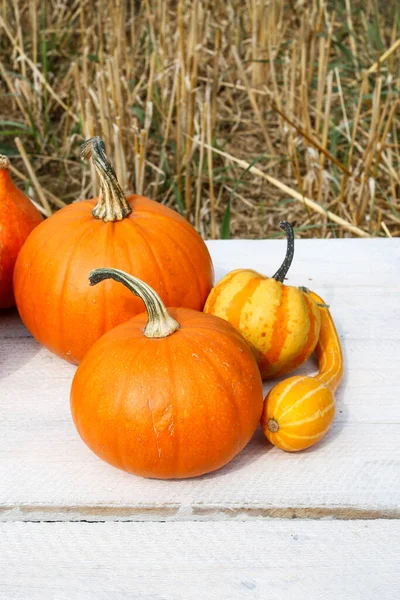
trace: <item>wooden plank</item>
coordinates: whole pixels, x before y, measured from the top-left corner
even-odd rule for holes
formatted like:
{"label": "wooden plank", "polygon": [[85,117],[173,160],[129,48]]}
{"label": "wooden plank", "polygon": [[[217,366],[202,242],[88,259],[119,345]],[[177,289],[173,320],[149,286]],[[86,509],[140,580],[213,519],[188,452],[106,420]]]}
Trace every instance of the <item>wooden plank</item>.
{"label": "wooden plank", "polygon": [[[350,239],[317,239],[295,240],[295,255],[287,280],[292,285],[315,286],[317,292],[322,287],[334,288],[339,287],[361,287],[365,288],[400,285],[400,238],[382,239],[375,238],[366,240]],[[250,268],[270,276],[276,271],[284,256],[286,242],[282,240],[217,240],[207,242],[215,264],[217,280],[230,269],[243,268]]]}
{"label": "wooden plank", "polygon": [[365,522],[315,521],[284,521],[277,520],[258,523],[61,523],[47,524],[9,523],[0,525],[0,597],[4,600],[109,600],[195,600],[248,599],[289,600],[336,600],[341,597],[356,600],[392,600],[398,597],[400,578],[398,559],[400,552],[400,522],[384,521]]}
{"label": "wooden plank", "polygon": [[[400,277],[398,240],[330,241],[298,241],[298,262],[303,269],[307,259],[317,271],[320,257],[330,252],[331,261],[318,273],[321,279],[325,278],[325,289],[318,289],[331,304],[344,344],[346,376],[337,396],[338,410],[334,427],[323,443],[301,454],[289,455],[270,447],[260,432],[238,458],[220,472],[191,481],[171,482],[146,481],[115,470],[94,457],[79,439],[71,422],[69,410],[69,389],[75,368],[52,355],[31,339],[12,313],[5,311],[0,318],[3,337],[0,341],[0,480],[8,483],[0,489],[0,518],[4,520],[77,519],[171,519],[246,518],[258,516],[337,516],[343,518],[385,516],[398,516],[400,501],[400,405],[398,401],[398,357],[400,353],[400,321],[397,315],[397,288]],[[248,260],[257,269],[265,258],[255,248],[282,248],[283,242],[211,242],[210,246],[217,269],[229,270],[238,263],[244,266]],[[351,285],[362,280],[351,269],[360,269],[364,286]],[[315,367],[310,363],[302,371],[312,373]]]}
{"label": "wooden plank", "polygon": [[255,517],[280,517],[291,516],[355,518],[400,517],[400,487],[400,428],[398,424],[354,424],[336,423],[321,445],[300,454],[287,454],[267,444],[262,433],[258,432],[244,451],[226,467],[215,473],[194,479],[179,481],[145,480],[118,470],[101,461],[90,452],[79,439],[71,422],[66,418],[27,422],[25,427],[8,422],[1,432],[1,459],[0,480],[7,483],[2,486],[0,498],[0,520],[125,520],[164,520],[245,519]]}

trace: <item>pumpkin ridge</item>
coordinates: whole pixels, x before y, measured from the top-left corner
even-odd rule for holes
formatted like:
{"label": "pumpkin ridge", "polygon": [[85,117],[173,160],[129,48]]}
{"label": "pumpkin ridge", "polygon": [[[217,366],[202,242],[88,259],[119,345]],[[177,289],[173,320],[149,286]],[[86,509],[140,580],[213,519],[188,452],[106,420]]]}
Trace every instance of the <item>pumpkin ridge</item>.
{"label": "pumpkin ridge", "polygon": [[291,438],[294,440],[310,440],[319,439],[323,437],[329,430],[331,426],[330,422],[328,426],[324,430],[313,435],[302,435],[291,433],[283,432],[283,434],[287,437]]}
{"label": "pumpkin ridge", "polygon": [[327,406],[323,409],[317,409],[315,413],[311,416],[297,421],[289,422],[283,422],[280,418],[280,425],[285,428],[297,426],[302,425],[306,423],[311,423],[317,420],[323,418],[336,404],[334,400],[332,403]]}
{"label": "pumpkin ridge", "polygon": [[135,221],[129,218],[125,221],[129,223],[134,227],[134,232],[140,237],[147,249],[149,254],[153,259],[157,267],[159,274],[158,276],[161,284],[162,292],[157,292],[161,295],[169,296],[169,291],[165,284],[165,280],[162,267],[161,267],[157,256],[152,246],[146,238],[147,231],[138,223],[139,218]]}
{"label": "pumpkin ridge", "polygon": [[294,376],[291,381],[287,386],[283,393],[279,398],[274,408],[274,412],[276,413],[276,412],[280,406],[283,400],[296,384],[299,383],[307,378],[307,376]]}
{"label": "pumpkin ridge", "polygon": [[[143,338],[138,338],[134,341],[137,344],[135,352],[132,352],[132,347],[130,347],[126,379],[123,385],[123,393],[118,393],[118,403],[113,400],[112,407],[112,417],[105,423],[109,428],[114,420],[118,420],[117,415],[121,410],[121,405],[125,398],[125,393],[128,386],[131,382],[129,374],[131,371],[131,364],[138,359],[143,350]],[[85,360],[91,351],[91,348],[84,359],[85,377],[84,379],[85,385],[82,389],[83,394],[82,398],[86,396],[86,388],[89,388],[88,392],[88,397],[90,397],[92,377],[96,372],[100,364],[105,364],[110,342],[110,338],[108,338],[105,345],[101,349],[95,361],[90,357],[90,361]],[[114,465],[122,469],[124,468],[124,461],[119,436],[115,436],[117,439],[117,444],[112,447],[117,454],[118,461],[114,461]],[[101,442],[100,440],[102,433],[96,429],[92,429],[94,435],[91,442],[101,447]],[[103,409],[103,402],[107,400],[105,394],[100,393],[96,409],[101,412]],[[74,416],[74,421],[80,434],[86,426],[86,421],[83,428],[80,426],[82,419],[76,419],[77,411],[75,405]],[[125,344],[119,341],[116,351],[120,353],[125,353]],[[87,363],[92,367],[88,371]],[[91,418],[95,416],[91,413]]]}
{"label": "pumpkin ridge", "polygon": [[[186,249],[186,245],[179,242],[182,240],[176,240],[171,236],[167,233],[165,233],[166,237],[174,243],[179,249],[183,257],[185,258],[186,262],[191,268],[195,276],[195,280],[197,285],[197,289],[199,293],[199,295],[203,297],[203,305],[205,300],[204,297],[205,294],[203,292],[201,283],[198,274],[198,269],[194,264],[191,257],[188,253]],[[202,305],[201,309],[204,307]]]}
{"label": "pumpkin ridge", "polygon": [[301,295],[305,304],[307,311],[309,323],[309,329],[306,338],[302,347],[300,351],[294,359],[290,366],[290,370],[293,370],[305,362],[312,353],[316,345],[315,340],[318,339],[317,334],[318,318],[314,314],[311,304],[312,300],[305,294],[301,292]]}
{"label": "pumpkin ridge", "polygon": [[[200,331],[204,333],[204,335],[211,334],[215,333],[216,329],[214,328],[209,327],[200,325],[196,326],[186,325],[185,328],[187,330],[193,330]],[[230,334],[235,335],[236,339],[241,341],[244,339],[243,336],[238,330],[234,329]],[[226,329],[219,329],[217,330],[221,333],[226,333]],[[224,322],[228,323],[230,322],[226,321]],[[250,345],[247,343],[246,341],[247,345]]]}
{"label": "pumpkin ridge", "polygon": [[282,440],[282,436],[280,434],[276,433],[274,435],[277,441],[278,440],[280,444],[280,447],[287,450],[288,451],[296,451],[297,449],[291,446],[286,442]]}
{"label": "pumpkin ridge", "polygon": [[[61,348],[64,344],[61,343],[63,336],[64,329],[63,308],[65,304],[64,300],[64,296],[67,286],[68,278],[73,258],[79,247],[82,241],[88,233],[88,228],[82,226],[83,234],[74,240],[74,246],[70,248],[68,260],[64,261],[63,265],[64,271],[62,278],[62,283],[61,287],[59,291],[58,300],[58,307],[57,311],[59,315],[58,324],[57,341],[57,345]],[[64,354],[66,354],[65,345],[64,347]],[[91,231],[89,227],[89,234]]]}
{"label": "pumpkin ridge", "polygon": [[[210,416],[210,408],[207,404],[206,420],[207,426],[207,438],[209,446],[211,447],[213,451],[212,453],[215,453],[215,445],[213,437],[211,434],[211,429],[210,425],[211,421]],[[207,364],[211,366],[211,370],[215,377],[216,370],[213,364],[211,359],[204,353],[203,345],[200,341],[200,353],[202,356],[202,358]],[[199,345],[198,340],[192,337],[190,340],[190,350],[193,350],[192,345],[194,341],[195,348],[197,354],[199,352],[198,347]],[[238,410],[235,406],[235,412],[238,416]],[[225,391],[225,386],[223,386],[223,390]],[[240,432],[240,426],[239,429]]]}
{"label": "pumpkin ridge", "polygon": [[[192,339],[191,341],[197,342],[200,347],[200,352],[205,360],[210,366],[216,380],[221,382],[222,388],[225,392],[225,397],[228,399],[229,403],[233,408],[236,418],[236,423],[238,431],[242,438],[242,430],[241,425],[239,408],[237,403],[235,393],[232,398],[231,392],[227,393],[226,379],[222,377],[210,357],[205,353],[204,348],[204,344],[202,344],[200,340]],[[210,337],[201,335],[199,337],[204,337],[210,343]],[[198,337],[198,331],[196,336]]]}
{"label": "pumpkin ridge", "polygon": [[241,330],[240,325],[243,310],[246,304],[264,280],[262,277],[257,278],[255,277],[248,281],[242,289],[234,295],[227,308],[227,320],[237,329]]}
{"label": "pumpkin ridge", "polygon": [[239,270],[236,270],[229,273],[222,278],[215,286],[211,291],[208,297],[204,308],[204,312],[208,314],[212,314],[214,310],[217,301],[221,293],[226,290],[226,289],[239,272]]}
{"label": "pumpkin ridge", "polygon": [[[194,227],[192,227],[188,221],[175,211],[163,205],[172,212],[172,216],[175,223],[179,223],[183,228],[186,233],[188,233],[197,244],[200,248],[199,242],[200,235]],[[153,212],[146,208],[140,209],[140,218],[143,216],[145,220],[151,221],[155,219],[166,220],[171,220],[171,215],[159,212]],[[127,217],[133,219],[139,215],[134,215],[132,214]],[[207,246],[206,247],[209,253]]]}
{"label": "pumpkin ridge", "polygon": [[[34,262],[37,256],[45,246],[50,240],[46,237],[43,241],[42,243],[37,249],[35,253],[31,259],[29,263],[29,267],[26,271],[23,278],[22,283],[22,285],[20,281],[18,286],[19,288],[24,286],[27,278],[30,273],[31,273],[32,265]],[[36,229],[38,230],[41,225],[45,225],[47,221],[43,221]]]}
{"label": "pumpkin ridge", "polygon": [[[136,349],[136,352],[133,353],[131,347],[127,373],[125,377],[125,381],[119,390],[117,400],[113,403],[115,410],[115,417],[118,422],[120,422],[120,416],[123,412],[124,408],[124,403],[126,396],[126,392],[131,382],[130,373],[130,366],[133,361],[137,361],[139,356],[144,352],[144,346],[141,339],[138,339],[136,343],[139,342]],[[121,436],[116,435],[116,445],[114,446],[121,468],[126,469],[126,464],[124,458],[124,453],[121,447]],[[124,353],[124,345],[121,346]]]}
{"label": "pumpkin ridge", "polygon": [[[44,236],[45,240],[38,246],[29,263],[29,267],[25,269],[23,280],[18,282],[18,289],[24,289],[28,276],[33,274],[34,269],[33,267],[38,257],[42,257],[42,251],[46,249],[46,245],[51,245],[53,241],[53,237],[48,237]],[[35,331],[37,331],[37,323],[40,316],[37,310],[36,310],[31,313],[32,320],[32,324],[29,329],[33,336],[36,337]],[[43,266],[41,266],[40,271],[45,274],[48,264],[50,263],[54,256],[52,252],[46,251],[47,259]],[[65,235],[57,239],[57,245],[62,246],[64,239],[68,239],[70,235],[70,231],[64,230]],[[40,234],[39,226],[34,232]],[[42,225],[46,225],[49,221],[43,221]],[[23,249],[20,255],[22,261],[23,253]],[[24,320],[21,315],[22,322],[24,322]],[[37,277],[36,273],[34,277]]]}
{"label": "pumpkin ridge", "polygon": [[[179,430],[179,427],[175,427],[175,423],[179,423],[180,406],[180,402],[174,402],[173,425],[173,429],[175,445],[175,473],[180,473],[180,454],[181,442]],[[173,389],[177,389],[176,380],[176,373],[173,360],[170,352],[168,350],[166,353],[166,359],[168,362],[168,373],[169,377],[172,382]],[[185,331],[185,327],[181,328],[177,331],[183,332]]]}
{"label": "pumpkin ridge", "polygon": [[[29,267],[26,271],[25,276],[21,283],[19,283],[19,287],[25,286],[25,281],[31,270],[33,264],[37,257],[49,242],[51,242],[51,237],[44,236],[43,242],[37,247],[36,246],[35,252],[29,263]],[[77,219],[73,212],[69,216],[72,217],[66,220],[67,209],[71,206],[75,206],[77,204],[71,204],[54,213],[51,218],[54,219],[54,218],[63,219],[63,225],[70,224],[70,220],[73,224]],[[41,222],[35,229],[35,235],[43,229],[47,228],[48,220],[46,220]],[[63,237],[58,239],[58,243],[61,245],[64,239]],[[67,238],[70,232],[66,232],[65,238]]]}
{"label": "pumpkin ridge", "polygon": [[272,334],[273,345],[268,350],[265,354],[265,359],[268,364],[272,365],[278,361],[286,340],[289,333],[288,328],[289,315],[288,310],[288,302],[289,288],[286,286],[281,286],[281,300],[275,311],[275,315]]}
{"label": "pumpkin ridge", "polygon": [[295,408],[296,408],[306,400],[310,398],[316,393],[325,388],[327,386],[323,383],[322,382],[319,386],[312,390],[308,392],[284,411],[280,416],[278,420],[280,421]]}

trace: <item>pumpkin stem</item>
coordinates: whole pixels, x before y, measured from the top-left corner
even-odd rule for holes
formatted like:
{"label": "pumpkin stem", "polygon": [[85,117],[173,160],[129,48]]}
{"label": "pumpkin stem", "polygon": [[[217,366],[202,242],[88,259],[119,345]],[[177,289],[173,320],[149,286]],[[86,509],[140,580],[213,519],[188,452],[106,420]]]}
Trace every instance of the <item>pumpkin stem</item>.
{"label": "pumpkin stem", "polygon": [[98,201],[92,212],[94,218],[101,219],[105,222],[113,222],[122,220],[130,214],[132,210],[119,183],[115,172],[107,156],[103,140],[99,136],[88,139],[81,147],[81,157],[85,160],[92,160],[100,178],[100,192]]}
{"label": "pumpkin stem", "polygon": [[287,249],[285,258],[281,266],[278,270],[272,277],[277,281],[283,283],[292,262],[294,254],[294,233],[292,225],[286,221],[282,221],[279,225],[282,230],[286,232],[287,238]]}
{"label": "pumpkin stem", "polygon": [[8,170],[10,167],[10,162],[7,156],[0,154],[0,170]]}
{"label": "pumpkin stem", "polygon": [[100,268],[90,272],[89,279],[90,285],[95,285],[104,280],[109,279],[119,282],[126,286],[133,294],[137,296],[144,302],[146,310],[148,314],[148,321],[144,330],[144,335],[149,338],[163,338],[168,336],[175,332],[179,327],[178,322],[170,316],[164,304],[156,292],[144,282],[139,279],[120,270],[109,268]]}

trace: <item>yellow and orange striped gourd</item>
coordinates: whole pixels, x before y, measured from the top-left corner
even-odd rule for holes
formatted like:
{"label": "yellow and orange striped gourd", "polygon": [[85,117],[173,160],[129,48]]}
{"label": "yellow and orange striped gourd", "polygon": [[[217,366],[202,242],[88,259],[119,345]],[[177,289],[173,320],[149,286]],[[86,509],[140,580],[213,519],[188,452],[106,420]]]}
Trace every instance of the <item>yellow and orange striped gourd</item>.
{"label": "yellow and orange striped gourd", "polygon": [[309,295],[318,303],[321,316],[321,328],[319,340],[316,349],[319,367],[319,373],[315,377],[305,376],[295,376],[282,381],[272,388],[265,399],[261,423],[264,433],[270,442],[281,449],[292,452],[307,448],[318,442],[328,431],[333,421],[335,413],[335,402],[334,393],[342,378],[343,372],[343,360],[341,346],[336,329],[328,308],[324,306],[323,300],[311,291]]}
{"label": "yellow and orange striped gourd", "polygon": [[258,363],[261,374],[264,379],[280,376],[294,370],[307,360],[314,350],[318,340],[320,329],[320,315],[315,301],[301,289],[283,284],[294,255],[294,235],[292,226],[286,222],[281,222],[280,227],[286,232],[288,240],[286,256],[282,265],[271,279],[253,270],[236,270],[229,273],[211,290],[204,308],[204,312],[218,316],[226,320],[239,330],[249,344]]}

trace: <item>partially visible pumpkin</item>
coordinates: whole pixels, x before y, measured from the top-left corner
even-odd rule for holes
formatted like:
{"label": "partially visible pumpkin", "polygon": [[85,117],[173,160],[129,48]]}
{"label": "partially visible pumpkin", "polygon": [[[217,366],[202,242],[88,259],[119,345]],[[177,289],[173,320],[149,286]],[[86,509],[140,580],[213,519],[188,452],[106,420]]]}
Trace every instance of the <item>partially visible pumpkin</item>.
{"label": "partially visible pumpkin", "polygon": [[158,295],[145,283],[123,272],[112,269],[97,269],[90,274],[91,286],[110,278],[125,285],[129,291],[143,300],[147,311],[118,326],[106,334],[93,345],[76,371],[71,390],[71,411],[79,434],[93,452],[112,465],[144,477],[165,478],[181,478],[197,476],[220,468],[233,458],[250,440],[259,422],[262,409],[262,383],[255,359],[241,335],[225,321],[203,313],[183,308],[166,309]]}
{"label": "partially visible pumpkin", "polygon": [[336,405],[334,393],[341,380],[343,373],[343,360],[340,342],[332,317],[320,297],[311,292],[310,296],[318,303],[321,314],[321,330],[319,339],[316,349],[319,365],[319,373],[315,377],[303,376],[295,376],[282,381],[272,388],[265,399],[261,422],[261,426],[266,436],[271,443],[284,450],[293,452],[307,448],[313,445],[323,438],[329,430],[334,418]]}
{"label": "partially visible pumpkin", "polygon": [[173,210],[147,198],[134,195],[125,197],[105,152],[104,144],[100,138],[92,138],[82,146],[82,157],[92,159],[100,177],[100,194],[98,199],[76,202],[57,212],[36,229],[22,249],[15,270],[14,283],[17,305],[24,324],[39,342],[60,356],[78,364],[92,344],[107,331],[143,311],[142,302],[112,280],[97,288],[87,286],[87,273],[99,264],[124,270],[134,274],[150,284],[168,306],[183,306],[201,311],[213,283],[213,268],[210,256],[204,241],[191,225]]}
{"label": "partially visible pumpkin", "polygon": [[43,217],[25,194],[14,185],[9,171],[10,165],[9,159],[5,155],[0,155],[0,309],[7,308],[15,305],[13,289],[13,274],[16,260],[21,247],[32,230],[43,221]]}
{"label": "partially visible pumpkin", "polygon": [[266,379],[280,376],[294,370],[307,360],[314,350],[317,343],[320,329],[320,315],[315,301],[297,287],[286,286],[283,283],[294,256],[294,235],[292,226],[286,222],[281,222],[280,226],[288,236],[287,254],[282,265],[271,279],[253,270],[236,270],[229,273],[212,289],[205,305],[204,311],[209,314],[213,314],[226,320],[241,332],[252,349],[258,363],[262,377]]}

